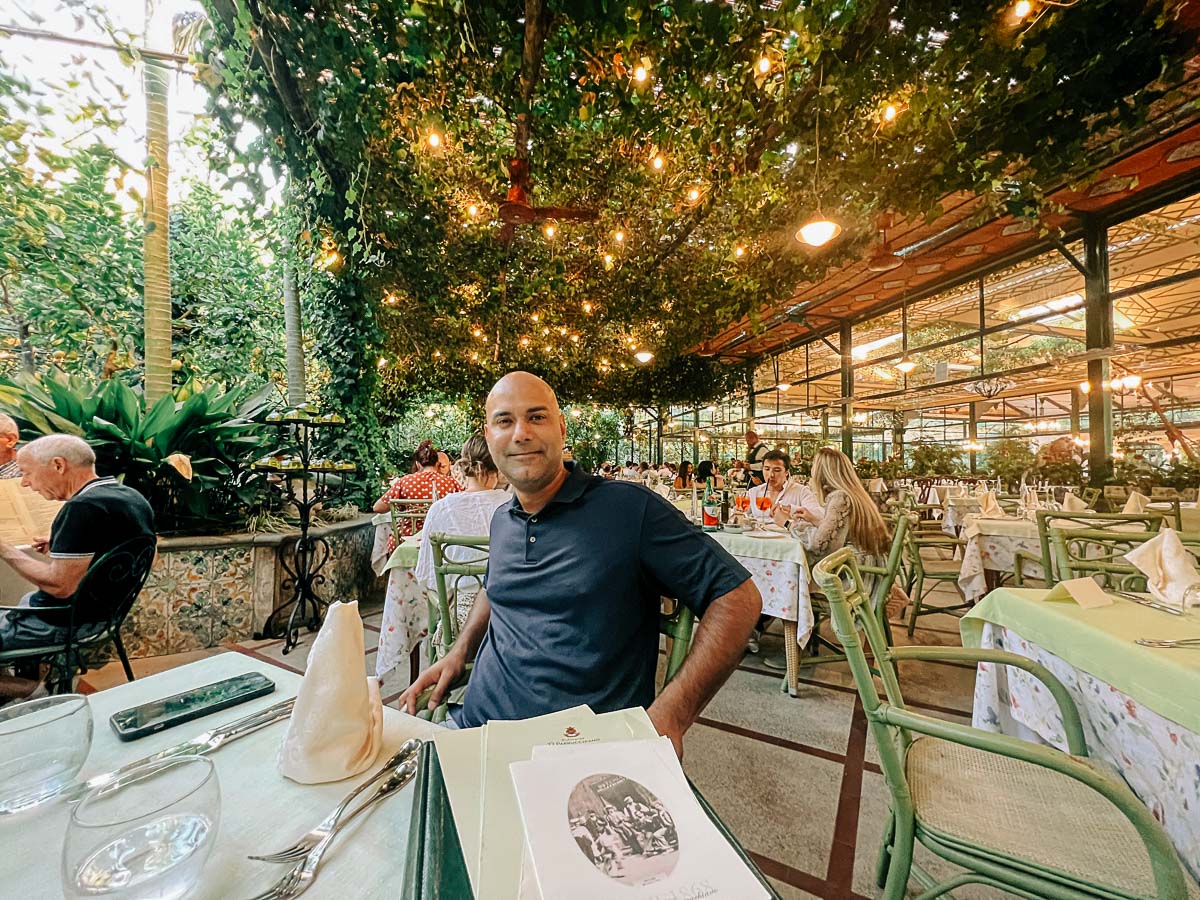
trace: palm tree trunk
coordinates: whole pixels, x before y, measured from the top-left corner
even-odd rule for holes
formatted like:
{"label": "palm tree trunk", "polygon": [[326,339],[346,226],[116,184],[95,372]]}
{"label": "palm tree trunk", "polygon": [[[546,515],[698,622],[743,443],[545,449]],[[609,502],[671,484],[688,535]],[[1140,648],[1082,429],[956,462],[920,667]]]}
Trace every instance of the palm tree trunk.
{"label": "palm tree trunk", "polygon": [[[145,363],[144,392],[147,407],[171,391],[171,292],[169,267],[168,186],[168,101],[169,71],[158,60],[143,59],[143,77],[146,111],[147,189],[144,207],[144,355]],[[147,42],[156,34],[155,22],[165,17],[165,9],[160,8],[156,13],[154,0],[146,0]]]}
{"label": "palm tree trunk", "polygon": [[301,311],[296,281],[295,260],[290,251],[284,266],[283,281],[283,296],[285,327],[285,361],[287,380],[287,398],[290,406],[298,406],[306,402],[305,368],[302,338]]}

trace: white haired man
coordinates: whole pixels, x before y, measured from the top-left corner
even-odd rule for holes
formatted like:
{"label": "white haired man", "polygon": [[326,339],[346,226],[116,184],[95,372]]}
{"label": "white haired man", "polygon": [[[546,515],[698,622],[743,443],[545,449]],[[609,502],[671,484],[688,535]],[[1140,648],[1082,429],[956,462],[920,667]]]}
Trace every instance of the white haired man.
{"label": "white haired man", "polygon": [[19,432],[18,425],[12,417],[6,414],[0,413],[0,479],[8,479],[21,477],[20,469],[16,461],[16,445],[19,440]]}
{"label": "white haired man", "polygon": [[[40,437],[22,447],[16,454],[24,485],[47,499],[65,501],[53,521],[49,537],[34,543],[34,550],[48,554],[47,561],[35,558],[16,547],[0,541],[0,557],[19,575],[38,588],[22,598],[19,606],[32,608],[69,605],[92,560],[136,536],[154,536],[153,513],[146,499],[134,489],[118,484],[114,478],[97,476],[95,453],[82,438],[57,434]],[[42,645],[63,639],[69,623],[69,614],[60,610],[43,613],[0,614],[0,649]],[[100,630],[107,611],[76,609],[75,616],[76,632],[82,635]]]}

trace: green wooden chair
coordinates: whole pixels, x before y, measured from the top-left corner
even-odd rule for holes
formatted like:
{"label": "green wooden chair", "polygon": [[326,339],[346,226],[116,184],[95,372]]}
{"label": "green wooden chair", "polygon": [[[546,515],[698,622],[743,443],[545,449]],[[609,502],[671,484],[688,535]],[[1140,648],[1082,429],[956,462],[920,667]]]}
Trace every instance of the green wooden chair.
{"label": "green wooden chair", "polygon": [[1089,487],[1082,490],[1079,496],[1086,506],[1088,510],[1095,510],[1096,505],[1102,495],[1101,489],[1097,487]]}
{"label": "green wooden chair", "polygon": [[1132,531],[1158,532],[1163,521],[1163,514],[1159,512],[1150,512],[1138,514],[1083,512],[1072,513],[1048,510],[1038,510],[1035,514],[1039,540],[1040,556],[1035,558],[1019,550],[1014,553],[1013,584],[1018,587],[1025,587],[1026,571],[1027,566],[1040,568],[1045,586],[1051,586],[1059,580],[1055,577],[1054,558],[1052,553],[1050,531],[1056,521],[1063,527],[1069,522],[1071,527],[1106,530],[1118,527]]}
{"label": "green wooden chair", "polygon": [[[418,533],[422,528],[426,516],[432,503],[438,500],[435,489],[433,499],[389,499],[389,511],[394,541],[397,547],[407,536]],[[409,523],[408,534],[403,534],[405,522]]]}
{"label": "green wooden chair", "polygon": [[952,584],[958,591],[958,581],[961,571],[961,562],[952,555],[949,560],[927,560],[921,552],[926,549],[962,548],[967,544],[964,540],[943,535],[938,538],[931,538],[916,534],[910,534],[905,546],[905,568],[908,591],[911,603],[907,633],[911,637],[914,633],[919,616],[943,613],[952,613],[968,609],[973,605],[964,598],[962,603],[946,606],[925,604],[926,599],[940,584]]}
{"label": "green wooden chair", "polygon": [[[1089,760],[1078,712],[1066,688],[1044,666],[1024,657],[1001,650],[930,647],[889,648],[870,605],[851,548],[832,553],[815,567],[814,576],[829,600],[833,626],[844,647],[892,799],[875,874],[885,900],[902,900],[911,877],[921,886],[920,900],[936,897],[968,883],[981,883],[1023,896],[1083,900],[1087,898],[1186,898],[1186,878],[1168,838],[1150,812],[1122,781]],[[1069,752],[913,712],[904,705],[894,663],[909,660],[953,661],[1011,666],[1025,670],[1043,683],[1060,707]],[[939,883],[912,862],[916,840],[938,856],[966,870]],[[880,696],[860,638],[860,628],[874,656],[885,696]]]}
{"label": "green wooden chair", "polygon": [[[1156,533],[1151,531],[1133,532],[1096,529],[1062,529],[1051,527],[1051,538],[1057,566],[1064,578],[1096,577],[1104,588],[1133,592],[1146,592],[1146,577],[1123,558],[1127,553],[1154,537]],[[1177,532],[1180,542],[1194,554],[1200,554],[1200,533]]]}
{"label": "green wooden chair", "polygon": [[[434,662],[442,658],[458,637],[459,627],[457,612],[458,601],[463,579],[467,579],[468,587],[474,585],[474,593],[481,589],[487,568],[488,535],[472,536],[453,535],[439,532],[430,535],[437,598],[436,621],[436,639],[430,640],[430,661]],[[455,561],[446,554],[449,547],[465,548],[471,560]],[[436,620],[431,615],[431,630]]]}

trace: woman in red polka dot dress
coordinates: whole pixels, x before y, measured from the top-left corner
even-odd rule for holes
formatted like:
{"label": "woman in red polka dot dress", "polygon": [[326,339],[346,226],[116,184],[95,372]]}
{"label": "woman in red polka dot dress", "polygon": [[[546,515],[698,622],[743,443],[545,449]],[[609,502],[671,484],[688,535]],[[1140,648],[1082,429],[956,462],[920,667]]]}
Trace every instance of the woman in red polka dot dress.
{"label": "woman in red polka dot dress", "polygon": [[[438,452],[429,440],[424,440],[418,447],[414,455],[418,469],[411,474],[395,479],[389,488],[374,505],[374,512],[389,512],[389,501],[395,499],[422,500],[433,500],[435,490],[438,498],[461,491],[461,487],[450,476],[437,472]],[[406,537],[420,530],[424,519],[415,520],[406,518],[399,522],[400,537]],[[389,535],[387,552],[389,556],[395,548],[395,538]]]}

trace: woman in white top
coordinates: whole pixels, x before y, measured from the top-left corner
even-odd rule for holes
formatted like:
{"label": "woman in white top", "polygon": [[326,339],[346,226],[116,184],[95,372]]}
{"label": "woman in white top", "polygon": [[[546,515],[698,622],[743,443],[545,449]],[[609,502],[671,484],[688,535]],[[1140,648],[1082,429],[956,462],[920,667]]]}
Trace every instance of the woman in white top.
{"label": "woman in white top", "polygon": [[[789,457],[780,450],[772,450],[763,457],[763,471],[766,482],[751,488],[747,493],[750,503],[749,513],[756,522],[763,523],[771,521],[773,508],[783,506],[789,509],[807,508],[818,518],[824,513],[814,493],[807,485],[794,482],[788,485]],[[759,509],[759,498],[764,498],[769,504],[766,509]]]}
{"label": "woman in white top", "polygon": [[[498,473],[483,436],[477,432],[464,443],[458,464],[467,484],[463,491],[449,495],[433,503],[425,519],[417,565],[413,576],[429,590],[436,591],[433,551],[429,536],[436,533],[464,536],[489,535],[492,515],[498,507],[512,499],[507,492],[498,488]],[[461,629],[480,587],[476,579],[464,577],[458,586],[456,615]],[[470,562],[486,558],[486,552],[468,547],[447,547],[445,555],[453,562]]]}

